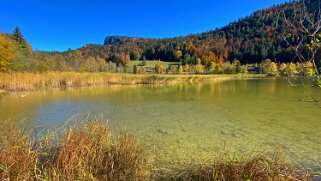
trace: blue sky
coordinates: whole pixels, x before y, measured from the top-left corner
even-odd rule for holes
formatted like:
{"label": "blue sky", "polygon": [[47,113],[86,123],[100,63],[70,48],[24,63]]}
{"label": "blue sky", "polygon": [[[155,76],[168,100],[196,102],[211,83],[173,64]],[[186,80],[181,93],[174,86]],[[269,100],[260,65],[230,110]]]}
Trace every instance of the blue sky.
{"label": "blue sky", "polygon": [[22,0],[0,0],[0,32],[12,32],[15,26],[19,26],[24,36],[31,44],[35,50],[62,51],[70,48],[74,49],[90,43],[102,44],[106,36],[111,35],[123,35],[139,37],[150,37],[157,38],[183,36],[193,33],[198,33],[224,26],[233,21],[251,14],[257,10],[286,2],[286,0],[178,0],[115,0],[113,1],[107,0]]}

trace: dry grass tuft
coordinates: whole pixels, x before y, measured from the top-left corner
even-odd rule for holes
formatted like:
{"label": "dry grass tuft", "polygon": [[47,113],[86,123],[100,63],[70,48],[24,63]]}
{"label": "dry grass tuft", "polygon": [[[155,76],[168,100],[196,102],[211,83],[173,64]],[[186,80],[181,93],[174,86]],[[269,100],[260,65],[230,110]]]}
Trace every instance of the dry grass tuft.
{"label": "dry grass tuft", "polygon": [[137,139],[130,134],[122,133],[117,139],[117,144],[112,147],[108,155],[107,160],[107,165],[112,165],[112,167],[107,167],[104,173],[107,173],[105,178],[108,180],[144,180],[145,176],[148,175],[147,165],[144,161],[145,159],[143,158],[144,152]]}
{"label": "dry grass tuft", "polygon": [[82,125],[76,128],[66,130],[63,137],[57,142],[47,138],[37,142],[29,138],[25,132],[18,129],[13,126],[7,129],[5,134],[1,135],[0,150],[0,180],[87,180],[144,180],[148,176],[147,165],[145,162],[143,148],[141,144],[131,135],[127,133],[121,133],[116,141],[112,141],[110,129],[102,123],[95,122]]}
{"label": "dry grass tuft", "polygon": [[69,181],[78,180],[89,180],[132,181],[150,180],[187,181],[213,181],[220,180],[237,181],[241,180],[248,181],[305,180],[312,180],[311,175],[303,170],[295,170],[285,164],[282,158],[285,158],[280,154],[275,154],[269,155],[265,154],[258,155],[248,158],[231,158],[226,155],[216,159],[212,162],[204,164],[196,163],[186,164],[182,166],[158,170],[152,167],[147,158],[143,147],[135,137],[125,132],[120,133],[117,138],[113,139],[109,128],[104,124],[100,122],[90,122],[79,126],[73,129],[66,129],[58,140],[49,135],[44,136],[43,139],[38,140],[32,139],[26,131],[19,129],[14,126],[7,126],[1,129],[0,138],[0,180],[65,180]]}
{"label": "dry grass tuft", "polygon": [[64,138],[59,145],[54,151],[52,165],[54,170],[59,173],[61,179],[66,180],[77,180],[75,179],[89,180],[95,178],[101,174],[104,169],[107,165],[104,164],[106,155],[108,154],[108,150],[111,145],[110,133],[109,129],[101,124],[95,124],[91,123],[88,125],[83,126],[85,127],[75,128],[74,130],[70,129],[67,131]]}
{"label": "dry grass tuft", "polygon": [[159,171],[155,175],[155,180],[180,181],[241,181],[239,180],[248,181],[273,181],[286,180],[290,181],[305,180],[312,180],[311,176],[307,172],[300,170],[295,170],[289,167],[284,162],[280,153],[276,153],[270,156],[266,155],[261,155],[250,158],[246,158],[238,159],[233,158],[227,159],[227,157],[223,157],[215,159],[212,163],[200,164],[188,164],[183,168],[173,168],[169,170]]}
{"label": "dry grass tuft", "polygon": [[33,143],[28,137],[25,133],[25,131],[17,129],[15,126],[11,125],[1,132],[0,137],[0,180],[31,180],[36,177],[38,171],[37,168],[39,157],[38,150],[31,148]]}

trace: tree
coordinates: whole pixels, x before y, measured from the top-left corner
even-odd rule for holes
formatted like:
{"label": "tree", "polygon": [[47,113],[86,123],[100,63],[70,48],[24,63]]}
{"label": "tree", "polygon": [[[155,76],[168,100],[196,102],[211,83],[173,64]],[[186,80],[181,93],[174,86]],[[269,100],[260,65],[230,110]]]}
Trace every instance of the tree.
{"label": "tree", "polygon": [[303,65],[304,67],[304,72],[306,76],[310,77],[314,76],[314,67],[312,66],[314,66],[312,62],[307,62]]}
{"label": "tree", "polygon": [[141,58],[141,54],[137,51],[131,51],[130,54],[130,60],[139,60]]}
{"label": "tree", "polygon": [[248,69],[247,65],[243,65],[242,67],[241,65],[241,73],[243,74],[247,74],[248,73]]}
{"label": "tree", "polygon": [[25,41],[19,27],[16,27],[14,30],[13,34],[12,35],[16,41],[20,44],[24,42],[25,42]]}
{"label": "tree", "polygon": [[100,58],[98,58],[97,61],[99,67],[98,68],[99,71],[101,72],[106,71],[106,61],[104,59]]}
{"label": "tree", "polygon": [[[317,67],[316,60],[316,56],[319,51],[320,53],[321,45],[321,6],[320,1],[309,1],[309,5],[308,7],[305,0],[298,1],[301,5],[300,8],[295,9],[295,8],[283,10],[278,17],[282,18],[285,25],[283,33],[283,37],[284,41],[288,44],[295,53],[295,59],[299,60],[302,65],[305,62],[312,62],[315,76],[311,77],[311,82],[315,85],[321,87],[321,81],[320,72]],[[286,11],[291,12],[292,16],[287,16]],[[302,75],[303,73],[301,72],[296,75]],[[278,24],[277,24],[277,26],[283,26]]]}
{"label": "tree", "polygon": [[218,63],[217,64],[216,62],[215,67],[214,73],[219,74],[224,74],[225,73],[225,69],[224,64]]}
{"label": "tree", "polygon": [[70,54],[69,60],[71,65],[75,71],[82,71],[82,67],[83,65],[81,64],[85,64],[85,60],[83,55],[80,50],[75,50],[77,51],[72,51]]}
{"label": "tree", "polygon": [[228,63],[223,64],[225,65],[225,71],[223,71],[227,74],[235,74],[236,72],[235,68],[232,64]]}
{"label": "tree", "polygon": [[295,64],[291,62],[288,66],[287,71],[287,75],[290,76],[295,76],[299,73],[297,73]]}
{"label": "tree", "polygon": [[181,61],[182,57],[182,51],[180,50],[176,50],[175,55],[176,62],[177,61]]}
{"label": "tree", "polygon": [[262,73],[267,74],[268,74],[269,70],[269,67],[272,61],[269,59],[264,59],[266,60],[262,61],[261,65],[262,69]]}
{"label": "tree", "polygon": [[11,61],[13,61],[15,59],[14,46],[14,45],[10,39],[4,35],[0,33],[0,71],[7,71],[7,68]]}
{"label": "tree", "polygon": [[190,64],[191,62],[191,57],[189,53],[186,53],[184,56],[184,62],[182,62],[186,65]]}
{"label": "tree", "polygon": [[197,59],[197,63],[195,67],[195,73],[200,74],[204,73],[204,67],[201,63],[201,60],[199,59]]}
{"label": "tree", "polygon": [[239,60],[235,59],[234,59],[232,64],[235,69],[235,73],[241,73],[241,65]]}
{"label": "tree", "polygon": [[270,62],[268,65],[267,70],[267,74],[270,75],[274,75],[274,76],[278,74],[278,70],[277,66],[275,62]]}
{"label": "tree", "polygon": [[191,67],[187,64],[185,64],[184,68],[183,66],[183,71],[187,72],[191,72]]}
{"label": "tree", "polygon": [[129,56],[125,55],[127,54],[121,53],[123,54],[116,55],[115,60],[115,62],[117,66],[122,65],[124,67],[128,64],[129,60]]}
{"label": "tree", "polygon": [[281,74],[281,76],[286,76],[287,74],[287,65],[284,63],[282,63],[279,68],[279,70]]}
{"label": "tree", "polygon": [[210,61],[209,69],[209,73],[215,73],[216,63],[212,61],[211,63]]}
{"label": "tree", "polygon": [[27,54],[28,53],[32,51],[32,49],[30,45],[29,45],[25,39],[24,39],[19,27],[16,27],[14,30],[13,34],[12,35],[13,39],[16,40],[20,47],[21,48],[25,50]]}

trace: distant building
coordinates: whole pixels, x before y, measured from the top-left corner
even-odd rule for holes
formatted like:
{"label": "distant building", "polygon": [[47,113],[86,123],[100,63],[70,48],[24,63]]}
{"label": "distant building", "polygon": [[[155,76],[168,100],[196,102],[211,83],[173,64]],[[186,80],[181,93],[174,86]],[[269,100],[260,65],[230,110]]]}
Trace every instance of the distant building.
{"label": "distant building", "polygon": [[248,65],[247,69],[249,74],[258,74],[259,72],[259,67],[256,65]]}

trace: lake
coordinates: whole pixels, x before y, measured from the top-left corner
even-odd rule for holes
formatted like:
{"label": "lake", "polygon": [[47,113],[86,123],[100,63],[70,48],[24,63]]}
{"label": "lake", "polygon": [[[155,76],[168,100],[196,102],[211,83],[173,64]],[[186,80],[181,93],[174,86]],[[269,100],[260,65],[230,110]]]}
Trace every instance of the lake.
{"label": "lake", "polygon": [[44,92],[22,93],[13,93],[0,96],[0,119],[15,122],[20,125],[31,128],[55,128],[65,124],[73,125],[77,119],[82,120],[89,112],[91,116],[103,117],[115,132],[125,129],[137,136],[149,149],[158,163],[170,163],[174,161],[189,161],[206,160],[226,152],[232,154],[241,155],[257,151],[281,149],[287,153],[289,162],[296,166],[316,169],[321,166],[317,163],[321,158],[321,107],[311,102],[302,101],[312,96],[317,99],[321,99],[321,89],[312,88],[308,85],[295,87],[289,86],[286,80],[278,79],[255,80],[235,80],[207,83],[182,84],[162,86],[115,86],[92,88],[83,88],[68,90],[53,90]]}

